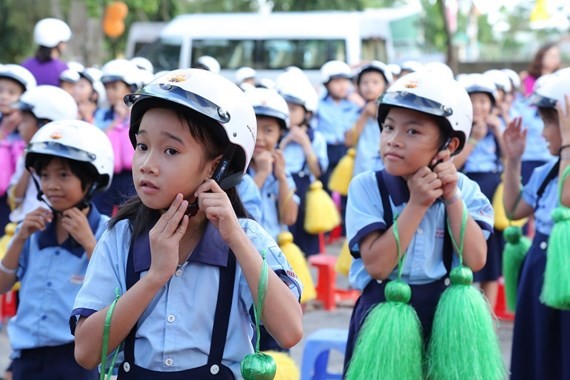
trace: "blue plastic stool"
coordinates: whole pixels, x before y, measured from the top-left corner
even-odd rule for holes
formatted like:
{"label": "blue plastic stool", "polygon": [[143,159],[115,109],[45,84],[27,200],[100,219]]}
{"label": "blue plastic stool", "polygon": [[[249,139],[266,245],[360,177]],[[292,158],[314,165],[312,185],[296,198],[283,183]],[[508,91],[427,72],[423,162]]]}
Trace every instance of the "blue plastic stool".
{"label": "blue plastic stool", "polygon": [[316,331],[309,335],[306,339],[303,353],[301,373],[301,380],[325,380],[342,379],[342,374],[327,373],[327,368],[329,356],[331,350],[336,350],[344,354],[348,335],[348,329],[324,328]]}

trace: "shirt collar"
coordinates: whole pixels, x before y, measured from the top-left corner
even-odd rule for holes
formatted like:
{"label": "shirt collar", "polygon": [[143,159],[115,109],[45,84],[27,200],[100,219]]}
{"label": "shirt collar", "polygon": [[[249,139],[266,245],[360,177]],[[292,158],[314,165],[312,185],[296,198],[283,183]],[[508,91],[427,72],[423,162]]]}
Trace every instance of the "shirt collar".
{"label": "shirt collar", "polygon": [[[85,249],[74,239],[70,236],[61,244],[57,244],[56,225],[55,220],[46,226],[46,229],[40,232],[39,235],[38,244],[40,249],[44,249],[48,247],[52,247],[59,246],[65,249],[74,255],[80,257],[85,253]],[[98,228],[101,215],[97,208],[92,204],[90,204],[90,209],[87,216],[88,224],[94,236]]]}
{"label": "shirt collar", "polygon": [[410,195],[406,180],[402,177],[398,176],[394,176],[390,174],[385,170],[383,170],[382,173],[388,192],[393,202],[395,207],[401,206],[404,203],[408,202]]}
{"label": "shirt collar", "polygon": [[[207,265],[222,267],[227,267],[229,248],[213,224],[208,223],[204,232],[200,240],[187,261],[190,262],[201,263]],[[138,273],[146,271],[150,268],[151,261],[151,257],[149,237],[148,232],[136,238],[133,247],[133,260],[135,272]]]}

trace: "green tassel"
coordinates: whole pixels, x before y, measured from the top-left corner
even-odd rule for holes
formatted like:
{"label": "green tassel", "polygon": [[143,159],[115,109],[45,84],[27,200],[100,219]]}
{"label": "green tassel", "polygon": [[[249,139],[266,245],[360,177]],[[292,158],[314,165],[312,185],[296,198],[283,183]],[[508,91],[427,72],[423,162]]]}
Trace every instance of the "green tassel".
{"label": "green tassel", "polygon": [[521,227],[515,226],[509,226],[504,231],[503,235],[506,242],[503,253],[503,272],[505,291],[507,306],[510,311],[514,312],[516,308],[516,303],[517,291],[520,269],[527,252],[531,245],[531,240],[523,235]]}
{"label": "green tassel", "polygon": [[548,306],[553,308],[566,310],[570,308],[570,281],[567,281],[567,277],[570,272],[570,255],[569,251],[570,243],[570,208],[562,207],[558,207],[553,211],[552,216],[554,223],[555,223],[549,238],[547,252],[547,257],[544,281],[541,297],[541,301]]}
{"label": "green tassel", "polygon": [[423,342],[420,323],[414,308],[408,304],[411,297],[411,290],[408,284],[399,280],[387,282],[385,289],[386,302],[381,303],[374,307],[367,317],[360,331],[346,376],[346,380],[390,380],[395,379],[408,380],[418,380],[423,378],[422,367]]}
{"label": "green tassel", "polygon": [[242,376],[246,380],[273,380],[276,374],[276,364],[272,356],[261,352],[257,352],[252,354],[249,354],[242,360],[240,368]]}
{"label": "green tassel", "polygon": [[491,311],[489,305],[480,290],[472,286],[473,276],[471,269],[464,266],[458,266],[452,270],[450,275],[451,285],[444,292],[439,300],[433,323],[432,332],[428,347],[427,378],[434,380],[478,379],[487,380],[501,380],[505,378],[506,374],[498,339],[495,332]]}

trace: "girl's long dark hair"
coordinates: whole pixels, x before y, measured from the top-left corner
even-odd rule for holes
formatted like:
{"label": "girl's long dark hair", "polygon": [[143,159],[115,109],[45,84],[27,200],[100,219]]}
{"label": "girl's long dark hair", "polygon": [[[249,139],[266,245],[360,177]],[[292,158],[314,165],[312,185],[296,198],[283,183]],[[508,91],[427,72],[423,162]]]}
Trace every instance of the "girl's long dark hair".
{"label": "girl's long dark hair", "polygon": [[[154,107],[166,108],[175,111],[180,120],[188,124],[192,137],[205,146],[205,150],[208,159],[212,159],[222,154],[229,141],[219,124],[199,113],[182,106],[169,102],[157,100],[156,99]],[[120,221],[124,219],[129,220],[133,239],[149,231],[158,220],[161,214],[159,210],[151,209],[145,206],[136,194],[122,206],[111,220],[108,227],[111,228]],[[225,191],[238,218],[243,218],[248,216],[235,187],[225,190]],[[134,120],[133,124],[137,130],[141,120]]]}
{"label": "girl's long dark hair", "polygon": [[42,63],[47,62],[52,60],[52,48],[47,47],[43,46],[39,46],[36,51],[35,57],[38,61]]}

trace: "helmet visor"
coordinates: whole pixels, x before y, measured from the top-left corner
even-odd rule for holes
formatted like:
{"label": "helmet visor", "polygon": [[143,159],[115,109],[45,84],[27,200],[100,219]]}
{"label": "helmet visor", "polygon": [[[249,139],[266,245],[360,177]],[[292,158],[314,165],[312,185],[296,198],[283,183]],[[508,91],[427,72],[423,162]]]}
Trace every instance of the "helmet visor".
{"label": "helmet visor", "polygon": [[535,106],[539,108],[555,108],[557,103],[557,99],[547,97],[540,95],[535,92],[531,96],[529,100],[529,104],[533,106]]}
{"label": "helmet visor", "polygon": [[41,142],[31,143],[26,150],[26,167],[29,167],[33,165],[33,159],[30,157],[36,154],[41,154],[55,156],[83,162],[94,162],[96,158],[96,154],[92,153],[52,141],[43,141]]}
{"label": "helmet visor", "polygon": [[379,104],[380,108],[385,108],[382,106],[396,106],[415,110],[421,112],[427,113],[436,116],[448,117],[453,114],[453,110],[449,107],[433,100],[425,98],[409,92],[402,91],[385,92],[379,99]]}
{"label": "helmet visor", "polygon": [[124,100],[128,107],[136,104],[139,100],[151,97],[158,98],[174,102],[187,107],[208,117],[220,123],[224,124],[229,122],[231,117],[227,111],[209,100],[197,94],[185,90],[180,87],[167,83],[155,84],[146,86],[137,93],[125,96]]}

